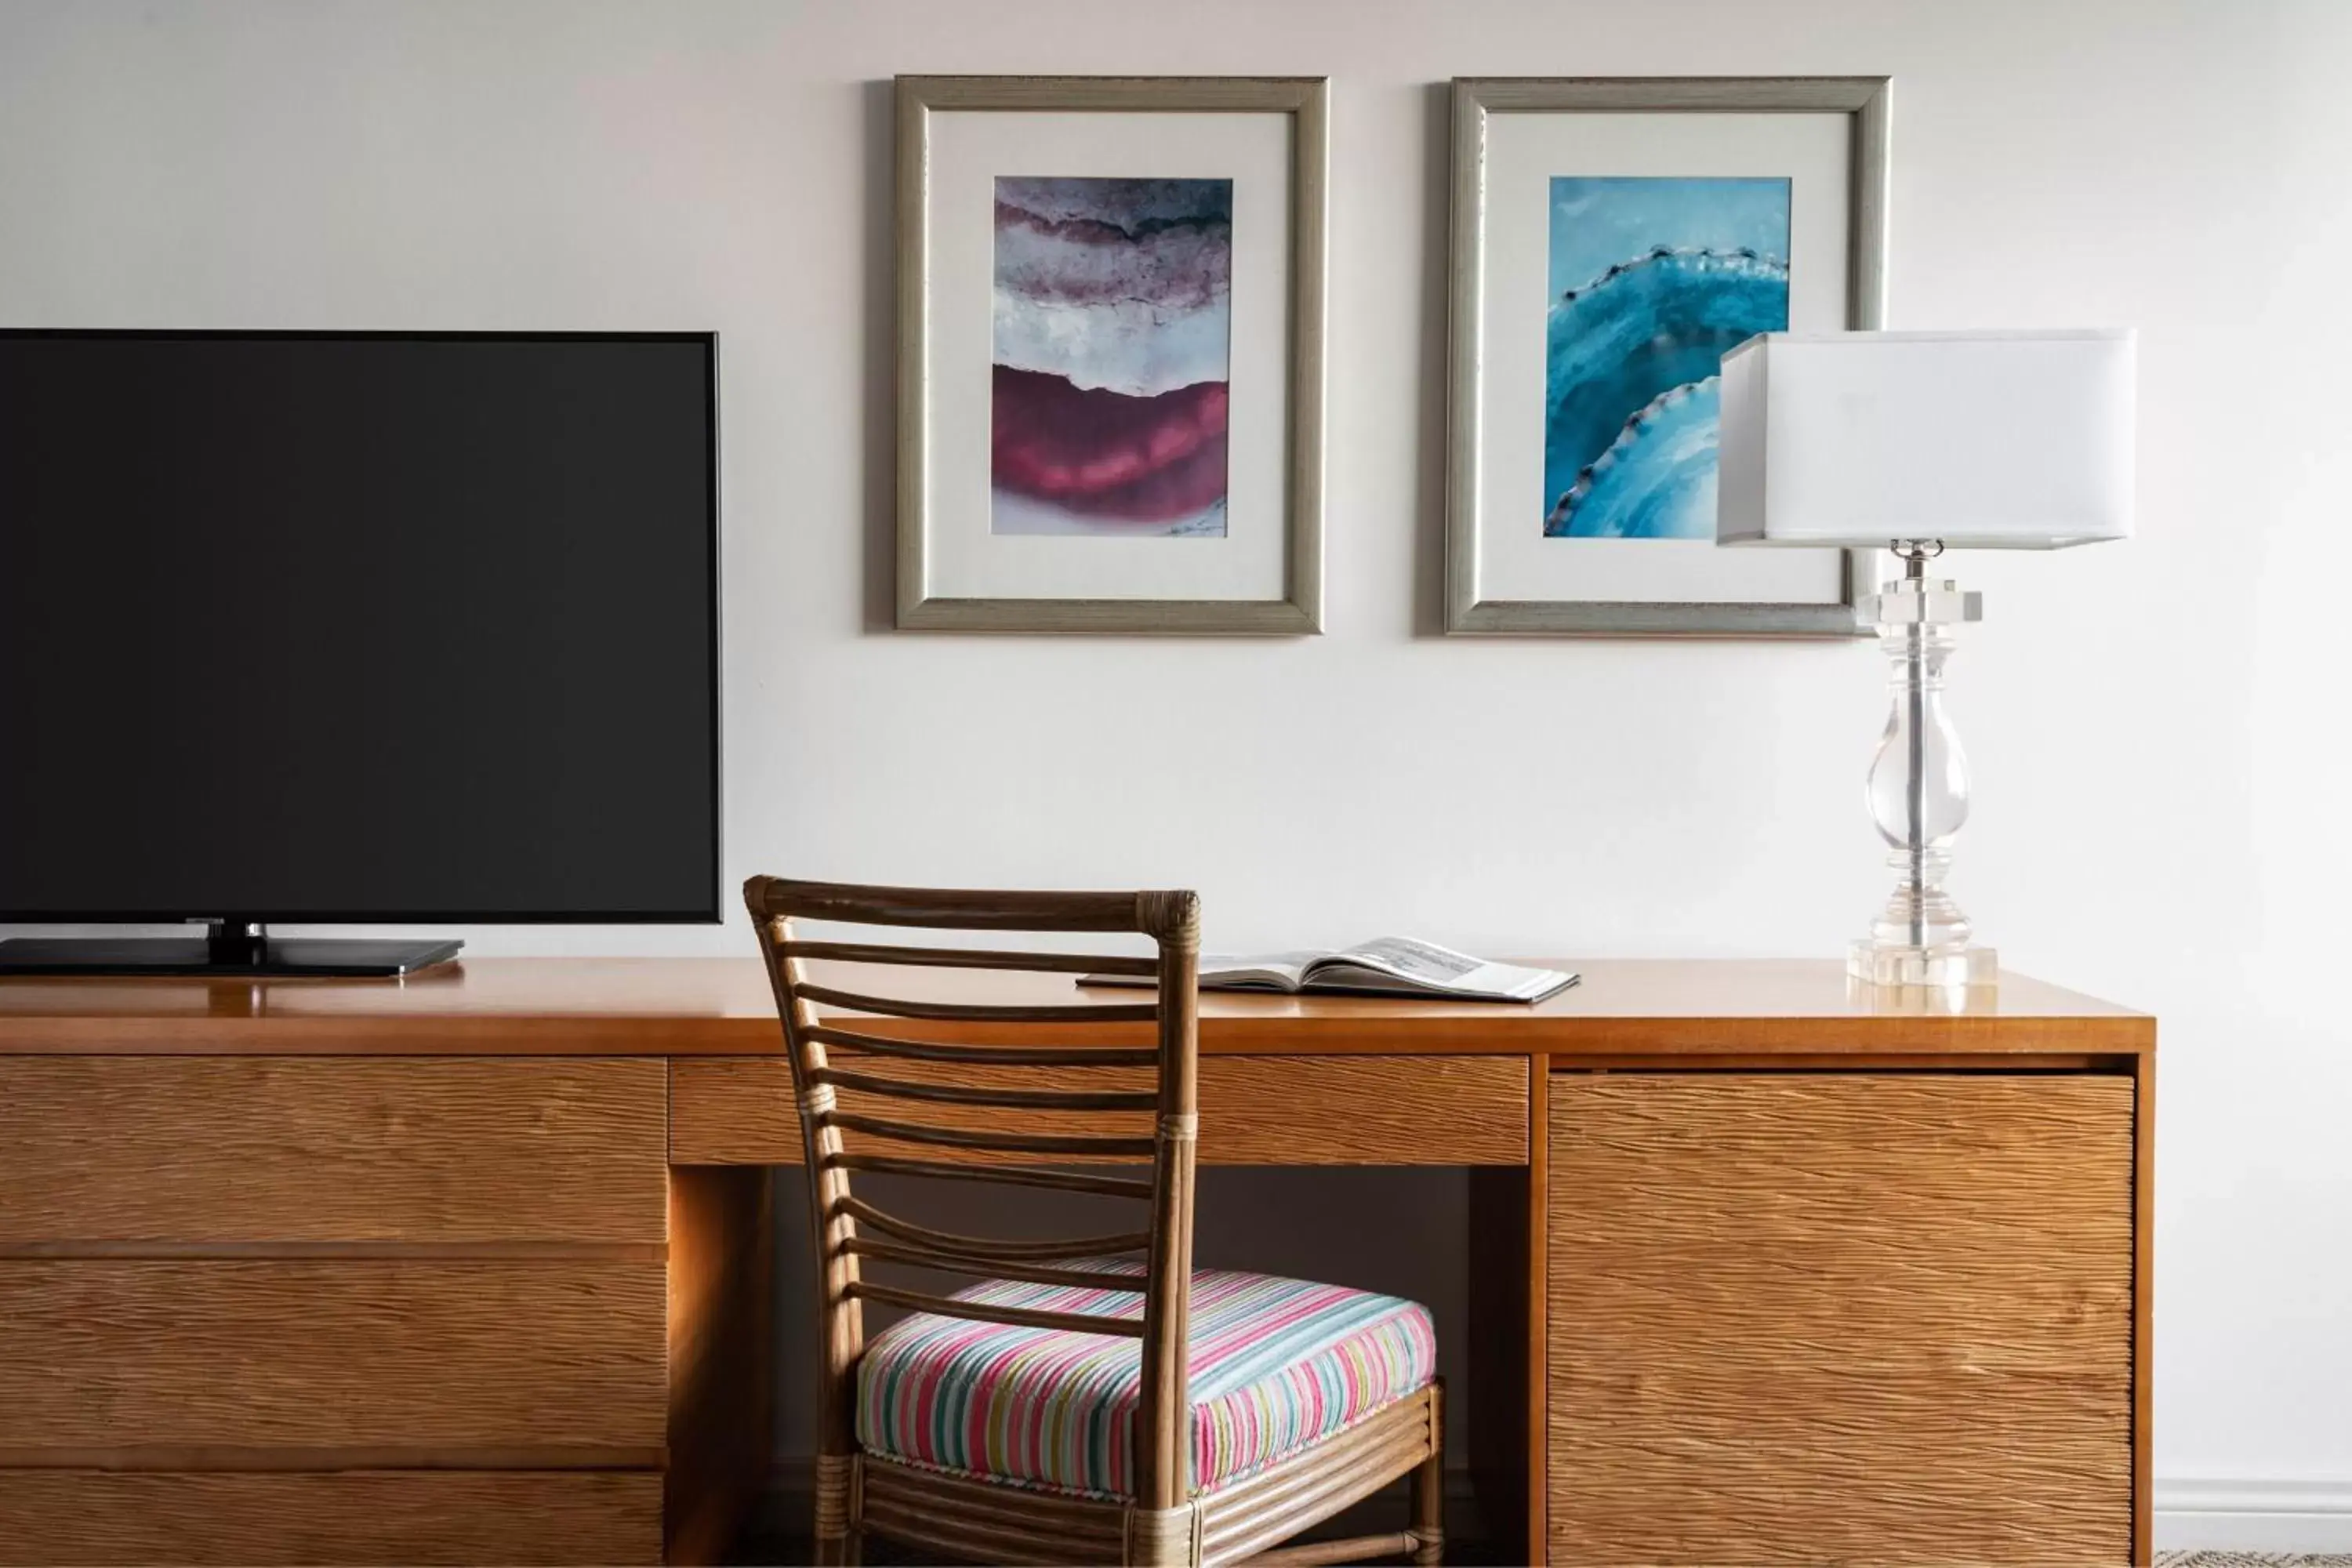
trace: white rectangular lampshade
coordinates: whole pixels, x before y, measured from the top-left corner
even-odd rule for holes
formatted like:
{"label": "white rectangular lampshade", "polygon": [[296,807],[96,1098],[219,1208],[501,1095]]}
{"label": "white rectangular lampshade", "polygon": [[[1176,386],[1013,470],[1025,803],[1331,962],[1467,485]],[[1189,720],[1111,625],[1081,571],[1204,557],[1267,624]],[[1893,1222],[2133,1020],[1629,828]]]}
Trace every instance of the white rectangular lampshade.
{"label": "white rectangular lampshade", "polygon": [[2052,548],[2128,536],[2133,510],[2135,342],[2130,331],[1770,333],[1749,339],[1721,360],[1717,543],[1877,547],[1895,540],[1938,540],[1954,548]]}

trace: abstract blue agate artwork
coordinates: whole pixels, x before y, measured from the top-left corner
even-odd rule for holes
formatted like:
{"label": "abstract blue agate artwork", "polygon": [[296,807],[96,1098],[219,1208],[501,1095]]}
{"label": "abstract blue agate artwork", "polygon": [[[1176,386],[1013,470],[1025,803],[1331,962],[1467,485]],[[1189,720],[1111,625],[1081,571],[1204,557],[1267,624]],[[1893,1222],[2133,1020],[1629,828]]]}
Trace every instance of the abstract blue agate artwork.
{"label": "abstract blue agate artwork", "polygon": [[1715,532],[1719,366],[1722,354],[1754,333],[1788,329],[1790,185],[1785,178],[1562,177],[1550,180],[1544,520],[1547,537],[1712,540]]}

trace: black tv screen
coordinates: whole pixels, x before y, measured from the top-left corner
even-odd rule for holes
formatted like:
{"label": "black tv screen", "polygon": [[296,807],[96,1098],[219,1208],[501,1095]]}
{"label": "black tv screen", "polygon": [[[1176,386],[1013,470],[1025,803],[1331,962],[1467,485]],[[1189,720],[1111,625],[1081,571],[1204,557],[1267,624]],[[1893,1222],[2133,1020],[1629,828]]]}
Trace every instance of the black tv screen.
{"label": "black tv screen", "polygon": [[264,333],[0,331],[0,920],[424,921],[708,921],[718,918],[719,757],[715,340],[709,334]]}

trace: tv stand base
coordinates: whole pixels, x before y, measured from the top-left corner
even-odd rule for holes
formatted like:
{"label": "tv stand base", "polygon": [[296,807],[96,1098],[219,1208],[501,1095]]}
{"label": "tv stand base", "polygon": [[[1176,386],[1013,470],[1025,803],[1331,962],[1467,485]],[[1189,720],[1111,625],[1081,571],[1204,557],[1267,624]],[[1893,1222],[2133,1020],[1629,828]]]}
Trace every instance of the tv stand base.
{"label": "tv stand base", "polygon": [[0,975],[127,975],[205,978],[274,977],[398,977],[454,959],[463,945],[461,940],[270,938],[259,922],[232,920],[213,922],[203,938],[18,938],[0,940]]}

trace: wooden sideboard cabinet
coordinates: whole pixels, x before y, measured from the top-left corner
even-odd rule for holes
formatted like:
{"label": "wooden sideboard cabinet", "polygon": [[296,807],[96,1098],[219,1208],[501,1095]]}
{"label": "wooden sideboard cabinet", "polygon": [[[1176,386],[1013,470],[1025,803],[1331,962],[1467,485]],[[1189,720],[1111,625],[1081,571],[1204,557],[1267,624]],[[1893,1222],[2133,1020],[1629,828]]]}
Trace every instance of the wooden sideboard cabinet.
{"label": "wooden sideboard cabinet", "polygon": [[[671,1167],[661,1018],[503,1019],[487,997],[463,1005],[487,967],[395,983],[0,982],[0,1563],[613,1563],[707,1559],[723,1549],[769,1475],[771,1187],[765,1170]],[[557,969],[525,989],[544,996],[569,978]]]}
{"label": "wooden sideboard cabinet", "polygon": [[2123,1563],[2132,1554],[2133,1082],[2126,1076],[1862,1072],[1554,1073],[1549,1099],[1548,1558],[1579,1563],[1787,1561]]}
{"label": "wooden sideboard cabinet", "polygon": [[[633,1563],[708,1562],[730,1548],[772,1473],[773,1357],[816,1351],[772,1342],[771,1170],[803,1155],[765,976],[748,960],[480,960],[394,982],[0,981],[0,1563]],[[1213,994],[1202,1000],[1201,1158],[1206,1163],[1472,1167],[1472,1321],[1439,1328],[1464,1358],[1482,1516],[1528,1560],[1580,1565],[1789,1561],[2042,1563],[2147,1562],[2152,1018],[2015,975],[1955,1006],[1851,992],[1834,963],[1578,963],[1584,984],[1533,1007]],[[897,989],[1026,1004],[1075,999],[1066,975],[894,972]],[[1071,1046],[1132,1040],[1131,1026],[1064,1033]],[[924,1019],[860,1019],[861,1030],[920,1037]]]}

